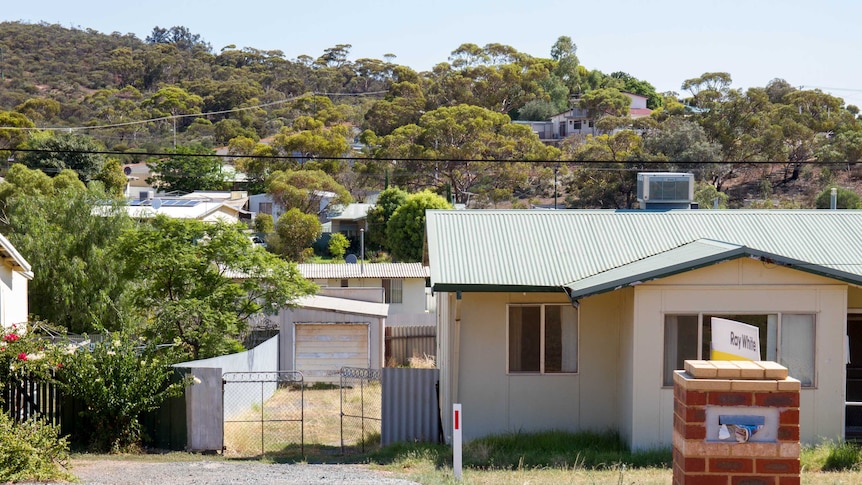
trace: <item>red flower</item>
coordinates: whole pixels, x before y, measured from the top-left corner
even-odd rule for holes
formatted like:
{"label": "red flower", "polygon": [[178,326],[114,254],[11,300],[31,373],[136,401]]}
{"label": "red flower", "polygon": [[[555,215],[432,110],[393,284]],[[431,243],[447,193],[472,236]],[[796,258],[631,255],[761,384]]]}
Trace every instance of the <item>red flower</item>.
{"label": "red flower", "polygon": [[13,333],[9,334],[8,334],[3,337],[3,340],[7,342],[12,342],[17,341],[20,337],[19,335]]}
{"label": "red flower", "polygon": [[23,352],[22,352],[18,354],[18,358],[19,360],[26,361],[27,359],[27,354]]}

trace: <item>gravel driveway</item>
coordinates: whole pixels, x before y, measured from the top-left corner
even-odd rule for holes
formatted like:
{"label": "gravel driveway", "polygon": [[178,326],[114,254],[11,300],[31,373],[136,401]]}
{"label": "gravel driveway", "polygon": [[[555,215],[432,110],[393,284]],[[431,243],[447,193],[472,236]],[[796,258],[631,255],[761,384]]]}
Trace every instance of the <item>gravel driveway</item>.
{"label": "gravel driveway", "polygon": [[387,472],[375,470],[360,465],[280,464],[266,464],[254,462],[220,461],[163,462],[165,463],[115,460],[75,460],[71,472],[77,476],[83,485],[164,485],[271,484],[354,484],[419,485],[414,482],[396,478]]}

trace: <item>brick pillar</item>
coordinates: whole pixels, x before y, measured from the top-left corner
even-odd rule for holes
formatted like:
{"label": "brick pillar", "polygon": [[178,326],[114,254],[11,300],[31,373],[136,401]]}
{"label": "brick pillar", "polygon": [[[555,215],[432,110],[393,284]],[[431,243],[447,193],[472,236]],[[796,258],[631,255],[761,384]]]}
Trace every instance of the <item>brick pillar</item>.
{"label": "brick pillar", "polygon": [[[673,485],[800,485],[799,380],[788,377],[786,368],[774,362],[728,361],[685,361],[685,371],[675,371],[674,387]],[[734,438],[719,439],[719,415],[757,415],[766,416],[764,427],[752,436],[750,442],[737,442]]]}

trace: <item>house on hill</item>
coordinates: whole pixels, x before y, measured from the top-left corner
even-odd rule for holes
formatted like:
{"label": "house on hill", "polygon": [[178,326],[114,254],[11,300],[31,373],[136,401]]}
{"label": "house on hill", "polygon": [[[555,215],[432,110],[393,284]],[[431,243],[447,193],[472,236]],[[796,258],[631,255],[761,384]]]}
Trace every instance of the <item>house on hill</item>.
{"label": "house on hill", "polygon": [[[542,141],[556,143],[573,134],[596,134],[595,120],[588,117],[587,109],[576,106],[555,115],[548,121],[516,121],[516,123],[528,124]],[[647,106],[648,97],[630,92],[622,92],[632,100],[629,111],[629,116],[634,119],[651,116],[652,111]]]}
{"label": "house on hill", "polygon": [[711,317],[724,317],[758,327],[762,360],[777,361],[801,382],[800,429],[802,443],[817,443],[821,438],[858,437],[862,428],[862,252],[862,211],[571,210],[557,211],[431,211],[427,213],[427,245],[432,287],[437,303],[441,407],[445,410],[460,402],[471,423],[464,428],[464,440],[497,433],[548,430],[617,430],[632,450],[672,445],[674,403],[672,374],[687,359],[709,359]]}

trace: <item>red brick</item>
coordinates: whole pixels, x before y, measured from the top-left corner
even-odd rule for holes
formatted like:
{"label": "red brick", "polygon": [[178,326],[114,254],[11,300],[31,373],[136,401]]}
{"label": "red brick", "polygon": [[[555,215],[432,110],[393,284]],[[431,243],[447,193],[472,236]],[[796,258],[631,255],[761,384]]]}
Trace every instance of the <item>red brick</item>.
{"label": "red brick", "polygon": [[776,478],[767,476],[733,476],[731,482],[732,485],[776,485]]}
{"label": "red brick", "polygon": [[800,430],[799,426],[779,426],[777,433],[777,439],[780,441],[785,441],[798,442],[800,439]]}
{"label": "red brick", "polygon": [[799,425],[800,413],[797,407],[793,409],[787,409],[780,412],[779,417],[779,425]]}
{"label": "red brick", "polygon": [[728,485],[729,481],[729,477],[725,475],[715,475],[693,474],[686,474],[684,478],[680,483],[687,485],[689,484],[704,485]]}
{"label": "red brick", "polygon": [[791,392],[777,392],[775,393],[758,393],[755,397],[755,406],[780,407],[799,407],[799,393]]}
{"label": "red brick", "polygon": [[707,393],[700,391],[685,391],[682,400],[685,404],[689,406],[696,405],[700,405],[702,406],[707,404]]}
{"label": "red brick", "polygon": [[691,425],[684,425],[684,431],[681,433],[684,439],[706,439],[706,429],[704,425],[693,424]]}
{"label": "red brick", "polygon": [[675,416],[677,416],[689,423],[705,423],[705,407],[699,406],[687,406],[681,403],[677,405],[675,403]]}
{"label": "red brick", "polygon": [[706,458],[686,458],[681,462],[681,467],[686,473],[697,472],[706,472]]}
{"label": "red brick", "polygon": [[752,459],[748,458],[710,458],[708,464],[708,470],[713,473],[737,474],[738,473],[752,473],[754,468]]}
{"label": "red brick", "polygon": [[755,468],[757,473],[772,475],[793,474],[800,474],[800,463],[798,459],[756,459]]}
{"label": "red brick", "polygon": [[801,477],[798,475],[794,476],[787,476],[779,477],[779,485],[801,485]]}
{"label": "red brick", "polygon": [[729,406],[751,406],[753,402],[751,393],[731,392],[716,392],[714,391],[709,393],[708,400],[708,404],[712,405]]}

